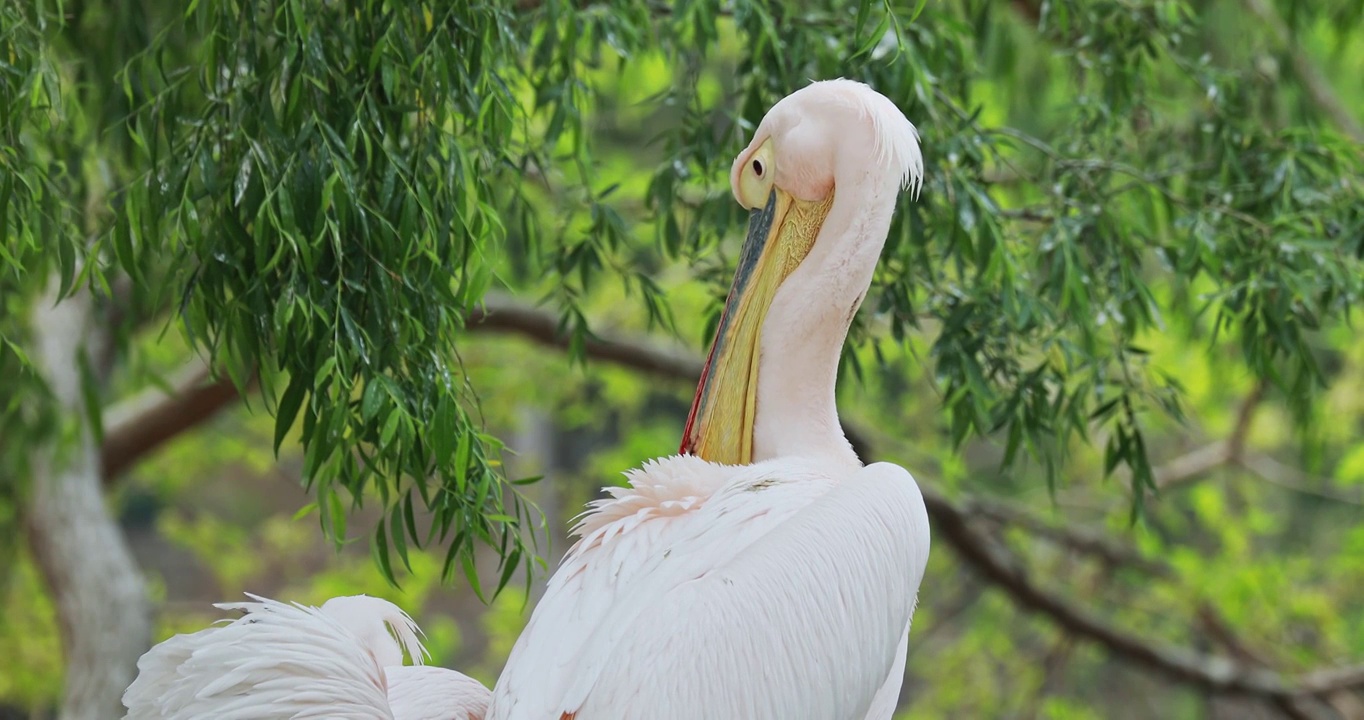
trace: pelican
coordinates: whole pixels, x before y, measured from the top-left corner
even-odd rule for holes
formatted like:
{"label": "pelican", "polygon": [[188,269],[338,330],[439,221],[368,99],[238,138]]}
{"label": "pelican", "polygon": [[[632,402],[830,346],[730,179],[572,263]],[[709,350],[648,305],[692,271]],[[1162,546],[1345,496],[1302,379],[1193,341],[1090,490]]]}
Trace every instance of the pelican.
{"label": "pelican", "polygon": [[[904,669],[909,629],[929,550],[928,518],[919,488],[907,470],[887,462],[863,466],[842,433],[835,402],[835,378],[843,341],[870,283],[900,191],[920,189],[923,169],[916,130],[891,101],[859,82],[838,80],[812,83],[775,104],[731,166],[733,196],[751,215],[731,290],[688,418],[680,452],[627,473],[629,486],[606,488],[607,496],[592,502],[574,529],[578,538],[551,579],[492,692],[487,720],[607,720],[626,717],[666,720],[700,717],[734,719],[888,720],[895,709]],[[173,657],[141,671],[188,673]]]}
{"label": "pelican", "polygon": [[730,180],[735,199],[750,212],[747,238],[685,429],[680,455],[655,461],[628,474],[629,487],[607,488],[608,497],[593,501],[577,526],[578,542],[567,554],[514,648],[494,691],[488,720],[602,720],[618,717],[881,720],[892,717],[902,680],[910,623],[929,550],[928,518],[919,488],[907,470],[888,463],[863,466],[841,431],[834,395],[837,367],[848,328],[870,284],[900,191],[922,183],[922,161],[915,128],[889,99],[860,83],[837,80],[812,84],[782,99],[768,112],[732,166]]}

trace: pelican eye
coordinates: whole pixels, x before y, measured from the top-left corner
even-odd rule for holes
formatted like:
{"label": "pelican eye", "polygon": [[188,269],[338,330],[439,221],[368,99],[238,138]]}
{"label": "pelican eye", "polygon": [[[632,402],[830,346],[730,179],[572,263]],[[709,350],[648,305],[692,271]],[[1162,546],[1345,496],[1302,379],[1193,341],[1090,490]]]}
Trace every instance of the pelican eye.
{"label": "pelican eye", "polygon": [[773,187],[775,176],[775,167],[771,139],[765,141],[749,154],[747,163],[739,166],[739,172],[734,190],[736,198],[742,206],[751,210],[765,207]]}

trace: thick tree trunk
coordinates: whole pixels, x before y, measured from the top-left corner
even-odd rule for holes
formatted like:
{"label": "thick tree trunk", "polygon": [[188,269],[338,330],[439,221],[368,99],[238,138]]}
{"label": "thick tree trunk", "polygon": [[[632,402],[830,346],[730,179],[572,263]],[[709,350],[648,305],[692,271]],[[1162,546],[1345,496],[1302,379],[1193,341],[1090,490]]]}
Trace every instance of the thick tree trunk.
{"label": "thick tree trunk", "polygon": [[56,606],[66,664],[65,689],[59,720],[104,720],[123,716],[121,694],[134,677],[137,657],[151,644],[151,612],[144,581],[121,531],[106,506],[102,490],[100,453],[82,405],[80,358],[104,331],[94,323],[90,296],[83,292],[54,305],[51,294],[40,301],[33,317],[34,362],[44,374],[62,418],[61,431],[50,442],[32,450],[33,481],[24,515],[28,544]]}

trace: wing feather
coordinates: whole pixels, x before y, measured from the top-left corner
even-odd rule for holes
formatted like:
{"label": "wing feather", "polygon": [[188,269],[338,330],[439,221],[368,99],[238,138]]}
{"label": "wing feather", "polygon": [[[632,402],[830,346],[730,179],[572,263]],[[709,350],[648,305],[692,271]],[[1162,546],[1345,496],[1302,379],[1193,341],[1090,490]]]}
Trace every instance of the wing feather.
{"label": "wing feather", "polygon": [[229,623],[188,635],[179,635],[150,649],[138,662],[139,674],[123,696],[130,720],[188,720],[195,719],[246,720],[332,718],[343,720],[393,720],[386,698],[386,679],[373,654],[340,622],[318,609],[253,597],[257,602],[221,605],[225,609],[243,609],[247,614]]}

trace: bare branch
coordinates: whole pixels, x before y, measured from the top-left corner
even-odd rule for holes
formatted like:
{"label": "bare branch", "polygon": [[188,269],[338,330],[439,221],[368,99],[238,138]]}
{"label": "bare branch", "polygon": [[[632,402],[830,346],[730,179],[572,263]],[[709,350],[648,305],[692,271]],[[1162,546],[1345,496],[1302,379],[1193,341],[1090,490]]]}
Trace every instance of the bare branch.
{"label": "bare branch", "polygon": [[1153,472],[1156,487],[1162,492],[1199,479],[1211,471],[1228,463],[1228,441],[1219,440],[1200,447],[1163,464],[1157,467]]}
{"label": "bare branch", "polygon": [[1246,440],[1256,410],[1263,400],[1267,385],[1265,381],[1259,381],[1243,401],[1238,411],[1232,432],[1226,440],[1215,441],[1180,456],[1156,468],[1153,473],[1157,490],[1164,491],[1199,479],[1213,470],[1227,465],[1240,463],[1246,454],[1245,449]]}
{"label": "bare branch", "polygon": [[[702,360],[680,349],[668,349],[645,342],[619,340],[594,336],[586,341],[584,351],[588,357],[628,367],[654,375],[694,382],[701,372]],[[569,337],[553,314],[497,295],[491,295],[485,299],[483,308],[476,309],[468,316],[468,330],[513,333],[542,344],[563,349],[569,348]]]}
{"label": "bare branch", "polygon": [[[1357,491],[1352,495],[1342,490],[1329,489],[1329,481],[1319,478],[1314,478],[1298,469],[1284,464],[1267,455],[1256,453],[1246,453],[1238,465],[1262,480],[1290,491],[1354,505],[1364,505],[1364,493]],[[1315,485],[1328,487],[1311,487]]]}
{"label": "bare branch", "polygon": [[1263,401],[1268,385],[1264,380],[1258,382],[1242,403],[1228,439],[1210,442],[1172,460],[1155,469],[1154,474],[1156,487],[1161,491],[1167,491],[1200,479],[1219,467],[1230,466],[1239,468],[1260,479],[1290,491],[1353,505],[1364,505],[1364,493],[1350,493],[1331,488],[1328,480],[1314,477],[1297,469],[1279,462],[1270,456],[1247,449],[1246,444],[1255,411]]}
{"label": "bare branch", "polygon": [[108,486],[140,459],[174,437],[205,422],[240,396],[230,379],[212,380],[209,367],[197,358],[170,381],[174,391],[168,395],[160,388],[151,388],[105,410],[105,429],[101,452],[104,484]]}
{"label": "bare branch", "polygon": [[1364,495],[1348,493],[1331,489],[1328,482],[1281,463],[1267,455],[1247,449],[1246,443],[1256,410],[1262,403],[1269,384],[1261,379],[1243,401],[1239,409],[1231,432],[1227,439],[1211,442],[1176,458],[1155,469],[1154,474],[1157,488],[1163,492],[1198,480],[1214,469],[1225,466],[1238,467],[1265,481],[1291,491],[1349,504],[1364,505]]}
{"label": "bare branch", "polygon": [[1226,452],[1227,462],[1238,463],[1244,457],[1246,441],[1256,412],[1264,397],[1269,384],[1266,380],[1261,379],[1257,381],[1254,387],[1243,401],[1238,411],[1235,424],[1227,442]]}
{"label": "bare branch", "polygon": [[[1197,612],[1197,618],[1205,633],[1210,638],[1228,650],[1238,661],[1268,668],[1273,666],[1273,662],[1264,654],[1249,646],[1236,632],[1217,609],[1206,603],[1202,603]],[[1316,720],[1318,715],[1305,701],[1291,698],[1274,698],[1268,702],[1292,720]]]}

